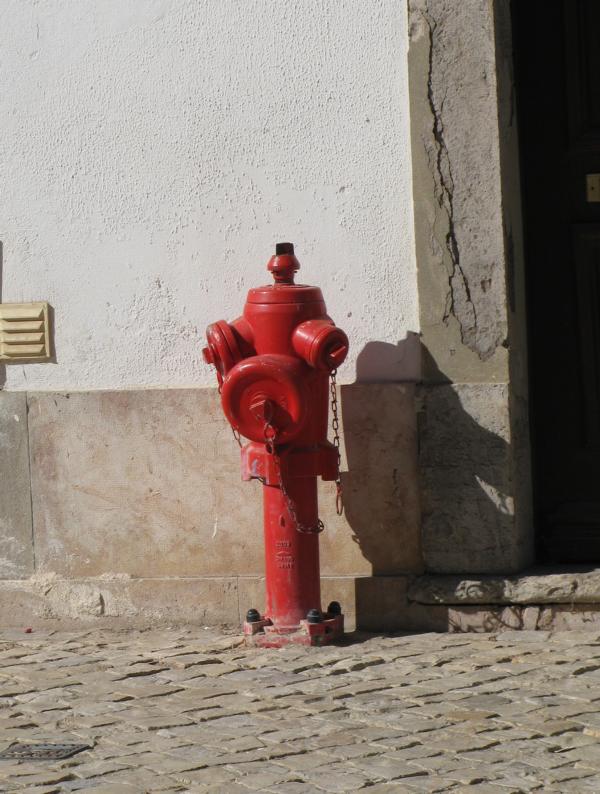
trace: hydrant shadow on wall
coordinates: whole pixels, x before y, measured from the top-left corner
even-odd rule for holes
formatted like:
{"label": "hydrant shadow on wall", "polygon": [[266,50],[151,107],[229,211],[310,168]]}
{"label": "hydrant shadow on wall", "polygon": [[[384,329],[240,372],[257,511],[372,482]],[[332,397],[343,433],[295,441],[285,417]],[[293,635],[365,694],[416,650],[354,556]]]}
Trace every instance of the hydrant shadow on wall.
{"label": "hydrant shadow on wall", "polygon": [[[338,602],[332,602],[324,613],[321,609],[318,535],[324,528],[318,514],[317,477],[336,482],[338,512],[342,511],[338,425],[335,374],[348,354],[348,336],[328,316],[320,288],[294,283],[294,276],[300,267],[292,243],[279,243],[267,266],[275,283],[249,290],[243,315],[230,323],[221,320],[207,327],[208,346],[203,350],[204,360],[216,368],[223,410],[241,446],[243,480],[258,479],[263,485],[266,601],[263,614],[254,608],[248,610],[243,632],[257,644],[276,648],[291,642],[310,645],[323,645],[343,634],[343,616]],[[329,399],[333,415],[334,444],[327,440]],[[249,440],[243,446],[241,436]]]}

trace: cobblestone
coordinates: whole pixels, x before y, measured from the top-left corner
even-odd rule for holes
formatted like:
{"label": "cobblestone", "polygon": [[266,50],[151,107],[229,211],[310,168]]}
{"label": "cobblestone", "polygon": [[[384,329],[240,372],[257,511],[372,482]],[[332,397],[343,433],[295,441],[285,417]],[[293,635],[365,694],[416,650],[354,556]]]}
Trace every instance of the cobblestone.
{"label": "cobblestone", "polygon": [[284,792],[304,794],[328,792],[485,792],[600,792],[600,633],[504,632],[498,635],[460,635],[352,636],[344,645],[320,649],[290,648],[265,652],[242,647],[237,636],[187,629],[148,631],[0,632],[0,750],[14,741],[88,743],[91,749],[63,761],[0,761],[0,792],[131,794],[138,792]]}

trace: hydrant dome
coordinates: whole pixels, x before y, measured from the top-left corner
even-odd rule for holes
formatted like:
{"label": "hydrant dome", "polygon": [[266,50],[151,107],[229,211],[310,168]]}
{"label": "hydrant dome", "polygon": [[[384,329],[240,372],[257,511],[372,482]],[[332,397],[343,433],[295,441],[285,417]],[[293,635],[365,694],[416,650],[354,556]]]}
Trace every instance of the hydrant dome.
{"label": "hydrant dome", "polygon": [[278,283],[249,289],[247,300],[247,304],[296,304],[304,305],[310,303],[316,304],[315,309],[322,312],[326,311],[321,289],[313,286],[296,284],[276,284]]}

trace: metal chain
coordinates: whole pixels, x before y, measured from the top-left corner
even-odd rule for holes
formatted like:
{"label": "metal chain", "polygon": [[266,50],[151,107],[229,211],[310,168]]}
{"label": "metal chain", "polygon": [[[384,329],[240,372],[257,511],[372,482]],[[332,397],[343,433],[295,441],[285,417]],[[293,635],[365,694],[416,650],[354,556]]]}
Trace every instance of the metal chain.
{"label": "metal chain", "polygon": [[241,436],[239,431],[235,428],[233,426],[231,427],[233,436],[237,443],[240,448],[241,449],[243,445],[241,440]]}
{"label": "metal chain", "polygon": [[267,453],[272,455],[278,479],[280,489],[284,497],[288,511],[297,531],[304,534],[317,534],[323,531],[325,527],[323,521],[318,518],[316,524],[312,526],[308,526],[304,525],[299,521],[294,502],[286,489],[282,475],[280,459],[275,443],[277,431],[270,422],[266,422],[264,430],[265,445]]}
{"label": "metal chain", "polygon": [[341,458],[339,428],[339,424],[337,394],[337,383],[336,379],[337,371],[335,368],[331,373],[330,383],[330,387],[332,418],[333,444],[337,452],[337,472],[335,481],[336,487],[336,511],[337,515],[341,516],[344,510],[343,495],[343,487],[341,477]]}

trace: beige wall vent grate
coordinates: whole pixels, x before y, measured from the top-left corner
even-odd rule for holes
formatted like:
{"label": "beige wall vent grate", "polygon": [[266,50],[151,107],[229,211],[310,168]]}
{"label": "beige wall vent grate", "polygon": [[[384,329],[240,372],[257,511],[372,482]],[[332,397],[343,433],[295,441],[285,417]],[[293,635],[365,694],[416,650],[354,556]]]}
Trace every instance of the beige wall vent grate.
{"label": "beige wall vent grate", "polygon": [[34,303],[14,303],[0,304],[0,361],[40,362],[49,360],[51,356],[50,347],[49,314],[47,302],[36,302]]}

